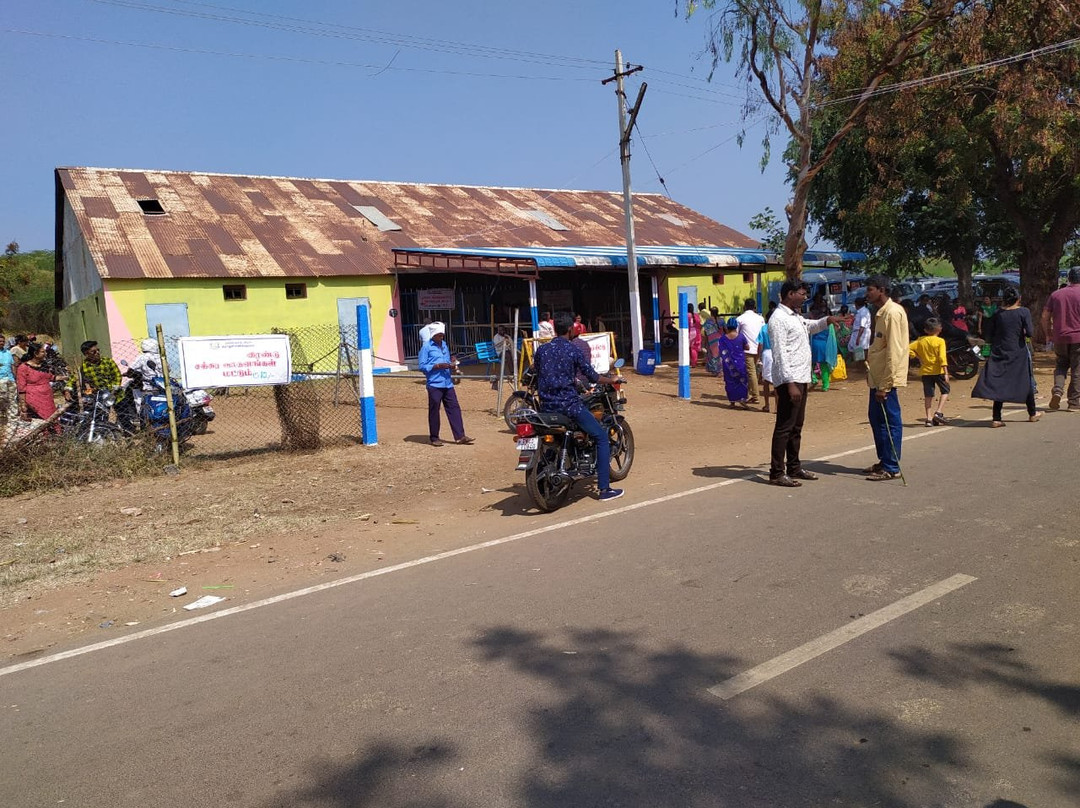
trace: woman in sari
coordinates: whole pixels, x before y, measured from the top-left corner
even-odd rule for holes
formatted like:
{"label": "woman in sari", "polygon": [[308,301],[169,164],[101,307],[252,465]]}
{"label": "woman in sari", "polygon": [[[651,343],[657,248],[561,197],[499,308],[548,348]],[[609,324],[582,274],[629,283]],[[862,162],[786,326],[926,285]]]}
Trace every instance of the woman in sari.
{"label": "woman in sari", "polygon": [[696,367],[699,353],[702,346],[702,324],[692,304],[687,304],[687,314],[689,338],[689,363],[691,368]]}
{"label": "woman in sari", "polygon": [[832,372],[837,364],[838,346],[835,327],[831,325],[825,330],[814,334],[811,338],[811,354],[814,371],[811,378],[814,385],[820,384],[823,391],[829,391]]}
{"label": "woman in sari", "polygon": [[[46,356],[46,349],[44,345],[32,341],[16,371],[19,417],[24,421],[35,419],[49,420],[56,410],[52,387],[55,375],[44,368],[43,363]],[[49,428],[58,432],[58,426],[54,424]]]}
{"label": "woman in sari", "polygon": [[733,408],[750,409],[747,400],[749,396],[749,384],[746,367],[746,352],[748,345],[746,338],[739,333],[739,322],[733,317],[726,322],[726,332],[720,339],[718,344],[725,385],[725,391]]}
{"label": "woman in sari", "polygon": [[719,349],[719,342],[724,334],[724,329],[719,317],[719,310],[714,306],[710,312],[702,327],[704,345],[706,356],[706,371],[715,376],[721,375],[722,370],[721,359]]}

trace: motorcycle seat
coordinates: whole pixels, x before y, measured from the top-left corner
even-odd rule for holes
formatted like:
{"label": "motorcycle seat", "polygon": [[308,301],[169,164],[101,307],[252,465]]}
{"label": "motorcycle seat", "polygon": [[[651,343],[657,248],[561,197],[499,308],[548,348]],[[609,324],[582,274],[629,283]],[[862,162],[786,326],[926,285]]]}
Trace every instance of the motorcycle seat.
{"label": "motorcycle seat", "polygon": [[572,418],[563,414],[547,412],[538,412],[529,419],[535,424],[549,428],[562,427],[572,428],[577,425],[576,421]]}

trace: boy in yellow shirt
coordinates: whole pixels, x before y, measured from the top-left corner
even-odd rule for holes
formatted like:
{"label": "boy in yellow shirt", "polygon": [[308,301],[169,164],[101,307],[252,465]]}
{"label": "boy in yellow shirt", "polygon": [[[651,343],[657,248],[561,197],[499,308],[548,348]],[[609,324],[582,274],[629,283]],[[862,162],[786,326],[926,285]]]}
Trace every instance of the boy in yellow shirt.
{"label": "boy in yellow shirt", "polygon": [[[943,425],[949,423],[943,412],[950,390],[945,341],[939,336],[942,330],[941,320],[932,316],[924,322],[924,335],[909,345],[909,356],[919,360],[925,400],[926,415],[925,426]],[[941,391],[937,409],[932,408],[936,389]]]}

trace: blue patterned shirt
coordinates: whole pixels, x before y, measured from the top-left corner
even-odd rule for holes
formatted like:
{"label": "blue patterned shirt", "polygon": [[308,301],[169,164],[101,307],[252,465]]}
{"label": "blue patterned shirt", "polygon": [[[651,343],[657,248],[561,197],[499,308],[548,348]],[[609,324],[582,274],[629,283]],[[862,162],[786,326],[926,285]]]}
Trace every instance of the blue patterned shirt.
{"label": "blue patterned shirt", "polygon": [[573,416],[584,407],[575,385],[576,378],[579,373],[595,383],[600,376],[586,359],[584,353],[578,347],[573,345],[564,337],[559,337],[541,346],[536,353],[534,363],[538,378],[538,390],[544,410]]}

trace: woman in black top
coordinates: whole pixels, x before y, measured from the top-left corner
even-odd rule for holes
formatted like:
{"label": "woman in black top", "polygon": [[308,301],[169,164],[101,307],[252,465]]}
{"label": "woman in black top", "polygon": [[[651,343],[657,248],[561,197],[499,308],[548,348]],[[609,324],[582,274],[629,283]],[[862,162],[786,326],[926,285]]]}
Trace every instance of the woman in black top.
{"label": "woman in black top", "polygon": [[1026,404],[1030,422],[1038,421],[1041,416],[1035,409],[1034,389],[1030,354],[1027,347],[1026,339],[1034,336],[1034,328],[1029,310],[1019,305],[1019,292],[1010,286],[1003,293],[1001,309],[984,323],[984,329],[991,348],[991,353],[972,391],[972,397],[993,400],[993,419],[990,427],[997,428],[1006,426],[1002,418],[1002,402],[1022,402]]}

